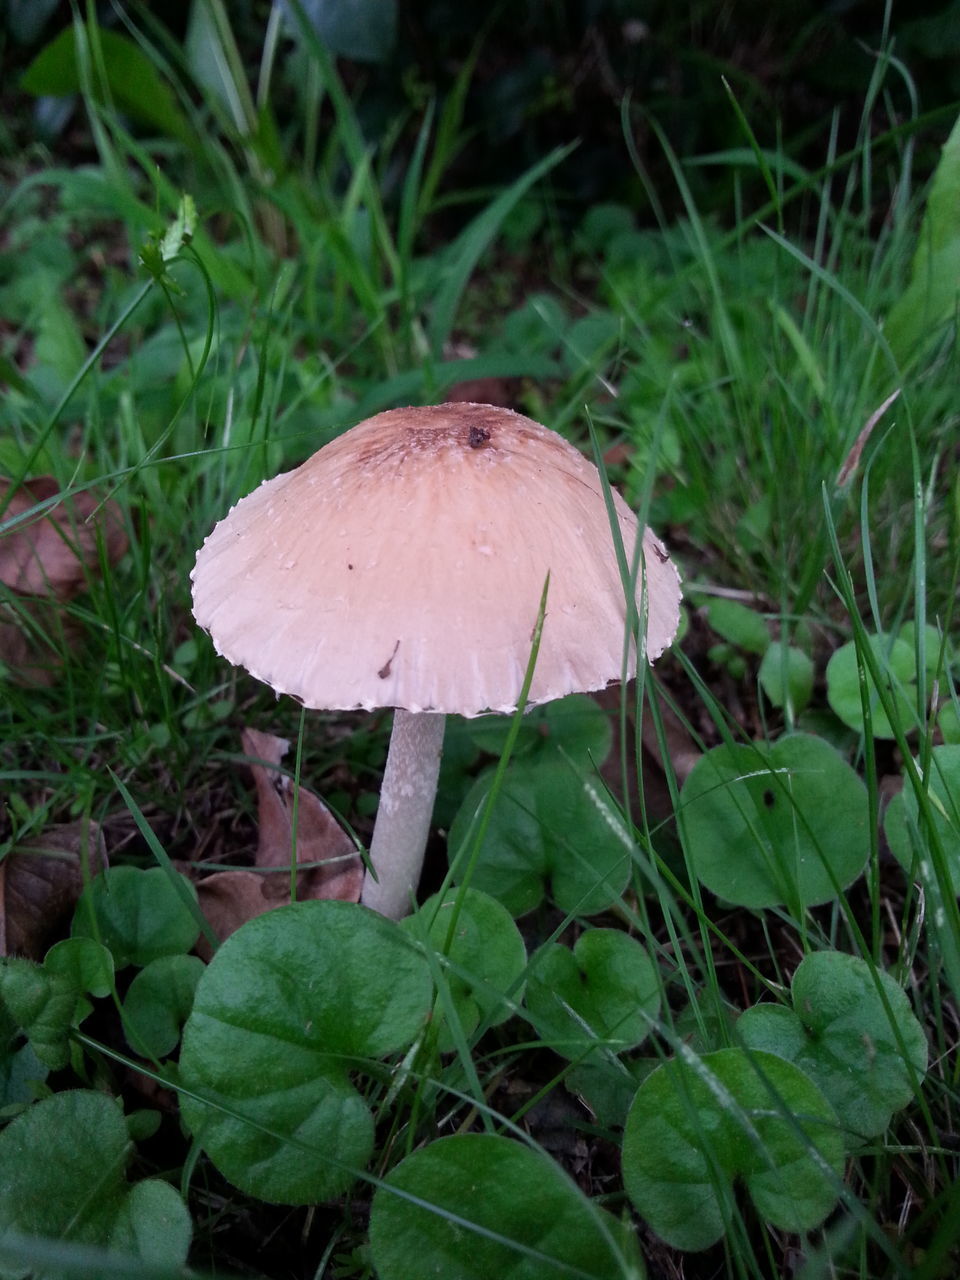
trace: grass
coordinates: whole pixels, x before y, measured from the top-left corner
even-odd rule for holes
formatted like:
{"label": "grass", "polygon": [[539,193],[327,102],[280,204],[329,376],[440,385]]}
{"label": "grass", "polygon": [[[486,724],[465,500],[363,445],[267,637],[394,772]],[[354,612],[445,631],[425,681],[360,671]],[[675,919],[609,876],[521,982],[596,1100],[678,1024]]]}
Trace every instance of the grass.
{"label": "grass", "polygon": [[[250,723],[296,742],[296,773],[364,834],[374,805],[390,717],[304,716],[219,660],[189,617],[188,577],[195,549],[234,500],[356,421],[394,403],[435,400],[468,378],[516,379],[517,405],[588,447],[588,421],[613,478],[670,543],[686,572],[687,630],[675,653],[618,704],[530,734],[518,718],[507,746],[496,729],[450,728],[438,814],[475,858],[472,886],[484,890],[483,834],[462,804],[486,785],[486,838],[538,814],[544,845],[570,851],[602,803],[628,853],[606,909],[588,917],[554,891],[522,919],[521,964],[488,973],[481,956],[517,954],[509,916],[466,915],[479,949],[461,956],[419,924],[396,954],[410,964],[411,1008],[423,978],[450,1045],[415,1019],[388,1043],[349,1039],[335,1049],[363,1067],[362,1095],[379,1119],[374,1146],[330,1155],[353,1176],[311,1197],[319,1208],[278,1210],[254,1169],[258,1134],[283,1179],[285,1152],[313,1160],[326,1139],[292,1135],[276,1117],[246,1114],[216,1072],[265,1070],[250,1029],[207,1045],[196,1021],[180,1076],[161,1052],[152,1065],[123,1048],[120,1017],[130,975],[112,976],[89,1023],[73,997],[52,1051],[4,978],[11,1048],[46,1046],[54,1095],[79,1087],[123,1097],[139,1152],[136,1174],[181,1190],[192,1217],[198,1271],[347,1276],[417,1274],[383,1242],[409,1230],[428,1246],[445,1223],[480,1229],[471,1247],[525,1252],[533,1275],[597,1274],[582,1242],[614,1259],[617,1274],[771,1276],[798,1262],[802,1276],[947,1276],[957,1272],[957,997],[960,992],[956,788],[944,787],[934,750],[958,740],[936,703],[957,705],[954,608],[960,535],[950,460],[956,428],[953,305],[891,341],[881,321],[907,292],[923,203],[913,192],[911,140],[922,121],[886,128],[882,59],[854,155],[828,153],[816,174],[756,148],[746,121],[743,152],[726,159],[735,205],[726,225],[701,216],[685,181],[695,158],[670,156],[686,218],[643,230],[623,205],[596,207],[554,233],[535,293],[502,316],[490,297],[512,295],[500,234],[524,257],[547,181],[563,187],[563,149],[501,193],[462,193],[462,228],[445,244],[431,236],[448,166],[461,148],[462,94],[371,147],[323,49],[305,28],[300,49],[310,70],[296,125],[304,150],[290,159],[272,121],[241,90],[226,12],[214,6],[227,80],[192,87],[182,51],[148,28],[134,38],[170,84],[190,142],[148,146],[115,111],[95,29],[77,24],[78,68],[97,159],[84,167],[23,173],[0,207],[4,312],[21,318],[2,351],[8,393],[0,409],[0,469],[13,481],[49,473],[63,498],[87,492],[109,503],[129,545],[114,564],[101,540],[77,589],[41,606],[4,587],[2,612],[55,662],[47,685],[23,684],[9,660],[0,705],[1,846],[7,855],[77,819],[98,823],[114,865],[244,861],[257,842],[257,813],[240,769],[239,727]],[[795,1097],[796,1078],[754,1049],[732,1068],[710,1054],[743,1052],[734,1018],[764,998],[784,1007],[799,959],[836,951],[864,962],[861,1001],[882,1009],[862,1051],[890,1040],[903,1068],[909,1035],[878,975],[893,975],[930,1045],[930,1069],[914,1064],[888,1123],[826,1165],[835,1207],[823,1227],[757,1212],[741,1190],[774,1150],[794,1142],[800,1164],[818,1149]],[[700,803],[688,762],[707,750],[767,744],[794,727],[827,738],[863,781],[862,876],[809,901],[800,890],[750,910],[703,886],[702,854],[685,830]],[[659,1200],[630,1204],[618,1169],[623,1133],[654,1122],[641,1103],[668,1062],[687,1063],[724,1103],[712,1114],[688,1078],[672,1121],[708,1153],[704,1181],[724,1227],[705,1252],[681,1254]],[[599,1004],[564,988],[565,1036],[534,1016],[523,994],[552,945],[607,931],[639,939],[656,975],[646,1031],[625,1046],[603,1012],[604,978],[581,976]],[[472,1149],[517,1206],[572,1220],[569,1238],[532,1243],[500,1202],[494,1224],[437,1152],[472,1131],[518,1139],[535,1163],[514,1165],[517,1144]],[[816,679],[806,707],[778,707],[759,691],[755,624],[714,629],[709,606],[729,594],[760,618],[770,646],[807,651]],[[7,1237],[3,1248],[46,1273],[89,1274],[98,1236],[88,1201],[70,1223],[30,1220],[44,1244]],[[245,1157],[184,1144],[172,1101],[220,1089],[220,1119],[239,1113]],[[829,655],[851,638],[858,658],[860,721],[843,720],[825,682]],[[277,939],[264,923],[257,953],[237,945],[216,964],[238,991],[261,982]],[[909,866],[889,855],[883,801],[899,778],[916,803],[905,824]],[[359,1004],[382,981],[373,965],[364,992],[344,975],[313,993],[333,1027],[350,1023],[335,994]],[[557,768],[585,808],[558,834],[538,790]],[[788,788],[763,805],[785,811],[796,848],[816,815]],[[894,671],[892,646],[868,642],[914,621],[911,677]],[[851,475],[837,480],[866,423],[895,387],[901,395],[878,421]],[[268,103],[281,64],[265,45],[258,106]],[[7,1196],[41,1176],[26,1162],[0,1181]],[[312,971],[322,939],[306,938],[288,963]],[[128,1072],[131,1065],[171,1094],[148,1102]],[[718,789],[757,826],[739,779]],[[43,1115],[28,1093],[10,1095],[8,1114]],[[579,1177],[553,1186],[544,1150]],[[116,1270],[133,1267],[123,1232],[113,1238]],[[364,1223],[369,1188],[374,1188],[373,1263]],[[41,1131],[37,1143],[55,1163],[60,1135]],[[0,515],[2,536],[16,538],[21,515]],[[950,242],[952,230],[927,218],[923,233]],[[411,1207],[376,1240],[396,1201]],[[754,858],[746,837],[730,863]],[[492,782],[474,779],[499,758]],[[463,1002],[472,980],[476,1019]]]}

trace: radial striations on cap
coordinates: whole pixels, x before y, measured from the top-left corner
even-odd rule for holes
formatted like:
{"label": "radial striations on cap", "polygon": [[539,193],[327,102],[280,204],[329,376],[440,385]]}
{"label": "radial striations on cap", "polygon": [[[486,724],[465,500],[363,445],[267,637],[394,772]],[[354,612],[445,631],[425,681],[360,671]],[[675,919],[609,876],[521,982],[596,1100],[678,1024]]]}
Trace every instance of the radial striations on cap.
{"label": "radial striations on cap", "polygon": [[[382,412],[333,440],[297,469],[269,480],[236,504],[205,541],[192,574],[194,614],[222,656],[311,708],[347,709],[385,706],[468,715],[515,709],[527,666],[544,580],[551,575],[545,621],[530,697],[533,704],[604,686],[622,675],[626,615],[625,592],[598,472],[575,448],[554,432],[508,409],[472,404],[446,404]],[[646,653],[651,661],[672,641],[679,621],[680,579],[661,543],[647,529],[642,536],[647,618]],[[628,564],[634,552],[638,521],[617,494],[613,497]]]}

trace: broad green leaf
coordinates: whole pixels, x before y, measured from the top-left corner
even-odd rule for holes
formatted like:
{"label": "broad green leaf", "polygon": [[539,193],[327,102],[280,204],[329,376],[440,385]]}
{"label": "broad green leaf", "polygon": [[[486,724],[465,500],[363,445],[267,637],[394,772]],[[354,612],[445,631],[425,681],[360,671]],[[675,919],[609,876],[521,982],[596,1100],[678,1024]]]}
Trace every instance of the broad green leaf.
{"label": "broad green leaf", "polygon": [[623,339],[624,321],[620,312],[600,309],[583,316],[574,321],[564,335],[564,366],[571,375],[588,368],[593,369],[598,368],[598,359],[605,359],[611,351],[620,345]]}
{"label": "broad green leaf", "polygon": [[704,755],[691,772],[681,792],[680,828],[690,864],[705,887],[731,903],[757,909],[783,904],[799,909],[830,900],[861,873],[869,849],[866,787],[850,766],[823,739],[800,733],[786,735],[772,746],[720,745]]}
{"label": "broad green leaf", "polygon": [[[132,964],[142,966],[159,957],[187,952],[192,948],[200,933],[196,916],[189,911],[167,871],[159,866],[144,870],[128,866],[119,866],[107,870],[92,880],[79,899],[75,912],[72,929],[73,937],[97,937],[111,951],[117,970]],[[194,900],[197,896],[192,885],[180,876],[183,886]]]}
{"label": "broad green leaf", "polygon": [[304,12],[320,39],[332,54],[371,63],[383,63],[388,60],[395,41],[397,20],[396,0],[302,0]]}
{"label": "broad green leaf", "polygon": [[707,619],[712,629],[725,640],[746,652],[762,655],[768,650],[771,641],[769,629],[765,620],[758,612],[730,599],[718,598],[711,601],[707,609]]}
{"label": "broad green leaf", "polygon": [[205,967],[199,957],[188,955],[172,955],[152,960],[133,978],[123,1003],[123,1019],[126,1039],[136,1053],[161,1058],[172,1052],[178,1043],[182,1026],[191,1011],[195,990]]}
{"label": "broad green leaf", "polygon": [[81,368],[87,355],[87,349],[75,316],[57,296],[48,296],[39,315],[34,354],[33,384],[42,382],[49,395],[61,394]]}
{"label": "broad green leaf", "polygon": [[503,318],[500,339],[509,350],[555,352],[560,344],[563,333],[569,326],[569,321],[561,302],[553,294],[535,293],[526,298],[522,305]]}
{"label": "broad green leaf", "polygon": [[580,1058],[601,1047],[615,1054],[637,1046],[645,1039],[660,1008],[660,986],[655,966],[640,943],[619,929],[593,929],[582,933],[572,951],[557,943],[547,943],[531,960],[525,1002],[529,1015],[540,1036],[553,1050],[569,1058]]}
{"label": "broad green leaf", "polygon": [[[882,635],[869,636],[869,642],[884,675],[885,693],[892,701],[901,724],[907,731],[918,723],[915,699],[916,685],[916,666],[913,648],[900,638],[892,640]],[[850,640],[831,656],[826,668],[827,696],[831,708],[844,723],[861,734],[864,730],[864,719],[857,663],[856,644]],[[873,735],[878,738],[891,738],[895,736],[889,719],[881,704],[877,690],[866,670]]]}
{"label": "broad green leaf", "polygon": [[758,674],[760,685],[773,706],[780,708],[790,705],[794,716],[806,708],[812,695],[814,680],[814,664],[807,654],[795,646],[789,646],[785,649],[774,643],[766,651],[761,662]]}
{"label": "broad green leaf", "polygon": [[70,1059],[69,1042],[71,1031],[81,1023],[92,1009],[86,995],[105,996],[112,988],[113,968],[112,957],[104,947],[88,938],[75,938],[60,942],[51,949],[42,966],[17,956],[0,960],[0,999],[14,1022],[28,1035],[32,1050],[47,1067],[58,1069],[65,1067]]}
{"label": "broad green leaf", "polygon": [[658,1064],[659,1059],[642,1059],[626,1060],[619,1058],[611,1059],[593,1055],[572,1065],[564,1074],[564,1085],[568,1091],[586,1103],[598,1124],[610,1129],[622,1129],[639,1083]]}
{"label": "broad green leaf", "polygon": [[861,957],[826,951],[809,954],[796,969],[792,984],[793,1010],[777,1004],[760,1004],[744,1011],[736,1027],[746,1046],[774,1053],[801,1067],[829,1100],[846,1130],[861,1139],[877,1136],[886,1129],[894,1112],[907,1105],[914,1095],[913,1079],[922,1080],[927,1067],[927,1045],[923,1030],[913,1014],[905,993],[887,973],[872,969]]}
{"label": "broad green leaf", "polygon": [[[933,747],[927,783],[927,809],[944,850],[954,893],[960,895],[960,744],[945,744]],[[932,879],[930,855],[925,827],[920,821],[917,797],[909,782],[905,781],[902,790],[889,802],[884,821],[884,831],[892,852],[909,874],[919,874],[925,883]],[[922,864],[927,863],[925,874]]]}
{"label": "broad green leaf", "polygon": [[960,283],[960,126],[958,119],[944,145],[931,188],[912,266],[910,284],[891,309],[884,324],[884,334],[896,358],[903,365],[929,337],[955,318],[957,296]]}
{"label": "broad green leaf", "polygon": [[[110,93],[119,108],[141,124],[149,125],[195,149],[197,140],[170,87],[144,52],[129,38],[119,33],[99,28],[96,34],[102,50],[102,66],[106,75]],[[20,87],[30,94],[60,96],[81,92],[82,86],[79,73],[75,28],[71,25],[66,28],[40,52],[20,79]]]}
{"label": "broad green leaf", "polygon": [[[573,694],[535,708],[524,715],[514,755],[557,752],[585,767],[602,765],[612,749],[613,731],[610,715],[602,709],[595,699],[585,694]],[[468,722],[468,733],[479,748],[493,755],[502,753],[511,724],[510,717],[499,715],[485,715]]]}
{"label": "broad green leaf", "polygon": [[907,644],[913,652],[917,649],[918,639],[922,638],[925,672],[928,682],[938,678],[938,669],[947,670],[956,665],[957,657],[955,646],[935,627],[928,624],[922,627],[919,634],[915,622],[909,621],[900,628],[897,638]]}
{"label": "broad green leaf", "polygon": [[945,742],[952,745],[960,744],[960,714],[956,705],[952,702],[948,702],[941,707],[937,719],[937,725]]}
{"label": "broad green leaf", "polygon": [[[606,909],[622,895],[630,873],[632,840],[620,814],[606,794],[599,779],[578,772],[565,761],[520,760],[511,766],[497,798],[471,884],[501,901],[517,917],[537,907],[546,892],[564,912],[587,915]],[[450,854],[461,868],[472,837],[471,828],[486,803],[492,775],[482,775],[469,792],[454,821],[448,841]]]}
{"label": "broad green leaf", "polygon": [[[450,889],[443,897],[436,895],[427,900],[415,914],[400,922],[401,928],[413,938],[423,938],[439,957],[447,955],[443,967],[446,983],[464,1035],[470,1037],[482,1020],[489,1026],[500,1024],[509,1017],[522,992],[521,978],[526,967],[526,951],[523,940],[510,914],[500,902],[479,890]],[[442,1026],[439,1043],[441,1051],[450,1051],[455,1047],[448,1027]],[[456,925],[447,950],[447,938],[455,911]]]}
{"label": "broad green leaf", "polygon": [[[122,1113],[113,1100],[98,1091],[64,1091],[31,1106],[0,1132],[0,1240],[8,1233],[78,1244],[100,1245],[126,1257],[128,1264],[180,1267],[185,1261],[191,1238],[190,1216],[176,1191],[166,1183],[153,1179],[131,1186],[123,1172],[133,1152]],[[51,1265],[28,1271],[35,1280],[53,1280],[64,1272]],[[25,1269],[1,1266],[0,1276],[24,1276]],[[109,1259],[105,1262],[122,1263],[123,1258]]]}
{"label": "broad green leaf", "polygon": [[16,1021],[4,1004],[0,984],[0,1110],[31,1101],[36,1097],[35,1085],[42,1085],[48,1073],[48,1067],[40,1061],[29,1042],[25,1042]]}
{"label": "broad green leaf", "polygon": [[78,937],[63,940],[50,948],[43,961],[43,968],[49,973],[69,982],[77,994],[88,993],[99,998],[107,996],[113,988],[114,965],[111,954],[104,946],[90,938]]}
{"label": "broad green leaf", "polygon": [[556,1280],[560,1277],[596,1277],[608,1280],[625,1272],[616,1247],[617,1223],[595,1207],[560,1168],[546,1156],[504,1136],[470,1134],[439,1139],[408,1157],[392,1171],[375,1193],[370,1218],[370,1249],[379,1280],[423,1280],[427,1275],[467,1280]]}
{"label": "broad green leaf", "polygon": [[771,1053],[724,1049],[702,1056],[670,1060],[654,1070],[638,1090],[626,1122],[622,1160],[625,1188],[640,1214],[667,1243],[682,1250],[704,1250],[723,1237],[736,1211],[732,1184],[741,1180],[761,1217],[783,1231],[809,1231],[824,1219],[836,1203],[845,1150],[833,1110],[814,1083],[795,1065]]}
{"label": "broad green leaf", "polygon": [[184,1029],[180,1063],[183,1119],[224,1175],[247,1193],[273,1202],[297,1204],[328,1198],[345,1190],[372,1154],[374,1118],[352,1081],[353,1072],[381,1069],[375,1060],[408,1049],[424,1024],[432,1003],[432,985],[426,960],[398,925],[357,905],[335,901],[307,901],[276,909],[247,923],[223,943],[199,982],[192,1011]]}

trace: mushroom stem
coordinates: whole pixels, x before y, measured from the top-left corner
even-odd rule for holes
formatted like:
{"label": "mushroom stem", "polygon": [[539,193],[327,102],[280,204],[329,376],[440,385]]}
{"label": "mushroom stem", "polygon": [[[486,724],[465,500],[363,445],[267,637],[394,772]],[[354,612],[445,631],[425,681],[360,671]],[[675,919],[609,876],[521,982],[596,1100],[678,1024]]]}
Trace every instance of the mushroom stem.
{"label": "mushroom stem", "polygon": [[396,921],[408,913],[418,886],[436,792],[445,723],[444,714],[411,712],[398,708],[395,714],[375,825],[370,847],[370,860],[378,878],[366,873],[361,896],[362,904]]}

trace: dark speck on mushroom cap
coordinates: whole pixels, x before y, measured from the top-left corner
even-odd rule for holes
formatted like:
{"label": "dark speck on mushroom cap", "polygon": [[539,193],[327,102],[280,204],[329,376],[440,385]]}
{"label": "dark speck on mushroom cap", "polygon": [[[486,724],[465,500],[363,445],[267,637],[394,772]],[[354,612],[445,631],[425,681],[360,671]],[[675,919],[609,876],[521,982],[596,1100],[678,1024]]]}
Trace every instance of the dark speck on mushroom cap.
{"label": "dark speck on mushroom cap", "polygon": [[353,466],[387,472],[413,466],[434,466],[476,459],[476,465],[487,466],[508,460],[533,446],[555,452],[554,464],[590,467],[578,452],[560,436],[521,414],[495,406],[458,402],[411,409],[407,408],[385,411],[359,425],[327,446],[324,453],[328,461],[337,451],[338,444],[350,437]]}

